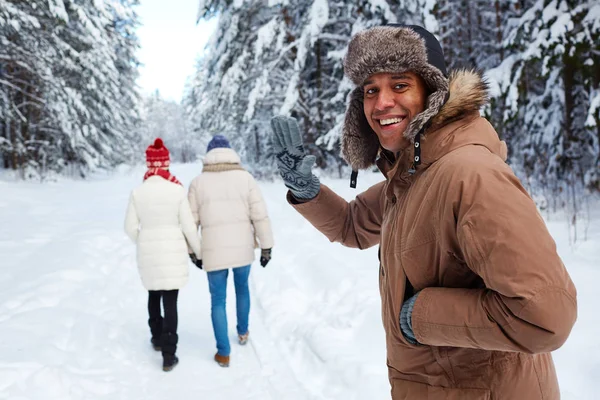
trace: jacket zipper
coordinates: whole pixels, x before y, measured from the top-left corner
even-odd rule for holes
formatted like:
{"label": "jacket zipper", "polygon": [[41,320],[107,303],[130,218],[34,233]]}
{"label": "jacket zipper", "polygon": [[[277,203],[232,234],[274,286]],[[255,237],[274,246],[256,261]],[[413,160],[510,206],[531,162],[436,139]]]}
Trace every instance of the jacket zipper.
{"label": "jacket zipper", "polygon": [[[392,226],[390,232],[394,232],[397,228],[400,211],[402,206],[406,201],[408,197],[409,192],[412,185],[412,181],[410,179],[401,199],[397,198],[393,205],[394,209],[394,217],[392,221]],[[393,323],[397,329],[400,335],[402,335],[399,319],[400,319],[399,313],[394,319]],[[403,270],[404,274],[405,284],[403,299],[405,296],[409,285],[412,287],[407,277],[405,272]],[[389,296],[389,284],[386,279],[385,283],[387,295]],[[392,243],[391,234],[388,242],[388,246],[391,246]],[[390,307],[393,305],[389,304],[386,306]],[[393,301],[390,298],[389,301]],[[400,308],[403,306],[400,304]]]}

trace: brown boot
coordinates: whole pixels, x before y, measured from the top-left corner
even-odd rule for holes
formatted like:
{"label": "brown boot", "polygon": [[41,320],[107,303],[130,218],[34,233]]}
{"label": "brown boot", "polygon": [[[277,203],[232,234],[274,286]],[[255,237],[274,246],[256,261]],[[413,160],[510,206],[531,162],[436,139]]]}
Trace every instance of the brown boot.
{"label": "brown boot", "polygon": [[230,357],[228,356],[223,356],[216,353],[214,357],[214,359],[218,364],[219,366],[224,367],[229,367]]}

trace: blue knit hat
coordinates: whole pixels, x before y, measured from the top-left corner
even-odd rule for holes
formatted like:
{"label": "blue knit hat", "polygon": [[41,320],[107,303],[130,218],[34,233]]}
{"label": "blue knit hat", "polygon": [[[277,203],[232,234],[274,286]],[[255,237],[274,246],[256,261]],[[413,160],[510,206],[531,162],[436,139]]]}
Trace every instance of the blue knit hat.
{"label": "blue knit hat", "polygon": [[224,136],[220,135],[215,135],[208,144],[207,151],[208,152],[215,148],[231,148],[229,141]]}

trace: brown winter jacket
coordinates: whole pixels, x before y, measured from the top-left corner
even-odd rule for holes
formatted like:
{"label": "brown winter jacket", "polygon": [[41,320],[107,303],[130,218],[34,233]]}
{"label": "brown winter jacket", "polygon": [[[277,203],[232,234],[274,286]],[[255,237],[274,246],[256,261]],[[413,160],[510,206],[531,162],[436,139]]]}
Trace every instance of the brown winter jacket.
{"label": "brown winter jacket", "polygon": [[[506,147],[487,120],[479,116],[478,106],[486,95],[478,76],[468,72],[450,81],[450,99],[436,117],[421,143],[422,164],[412,176],[408,172],[412,149],[405,151],[395,162],[383,153],[377,164],[388,179],[373,186],[349,203],[323,185],[317,198],[299,205],[288,196],[296,209],[332,241],[363,249],[380,244],[379,282],[387,347],[387,359],[393,399],[480,400],[514,400],[559,399],[560,395],[551,353],[565,342],[576,319],[576,290],[556,250],[555,244],[532,200],[506,163]],[[418,345],[410,345],[400,332],[399,317],[403,301],[419,292],[411,318]]]}

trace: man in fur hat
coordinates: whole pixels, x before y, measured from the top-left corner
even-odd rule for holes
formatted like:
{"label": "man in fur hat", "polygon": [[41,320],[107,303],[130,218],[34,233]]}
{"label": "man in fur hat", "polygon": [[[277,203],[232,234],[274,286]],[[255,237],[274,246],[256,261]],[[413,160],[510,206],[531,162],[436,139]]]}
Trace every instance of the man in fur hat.
{"label": "man in fur hat", "polygon": [[357,87],[350,95],[342,137],[342,152],[354,171],[376,164],[387,179],[347,202],[323,184],[311,172],[315,157],[305,155],[297,122],[291,118],[278,116],[272,120],[273,144],[281,176],[289,190],[288,201],[330,240],[361,249],[380,245],[379,283],[387,348],[387,362],[393,399],[478,399],[559,399],[560,393],[551,353],[565,342],[576,319],[576,291],[535,204],[506,163],[506,147],[488,121],[478,113],[487,100],[487,86],[476,72],[456,71],[447,76],[442,49],[435,37],[422,27],[395,25],[367,29],[352,37],[344,63],[345,73]]}

